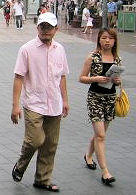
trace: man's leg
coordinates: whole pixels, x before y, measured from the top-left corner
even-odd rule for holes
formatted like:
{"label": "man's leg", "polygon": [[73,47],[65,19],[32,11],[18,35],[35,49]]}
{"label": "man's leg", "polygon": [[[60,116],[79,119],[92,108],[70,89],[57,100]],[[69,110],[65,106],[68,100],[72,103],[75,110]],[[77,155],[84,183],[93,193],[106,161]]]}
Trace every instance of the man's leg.
{"label": "man's leg", "polygon": [[50,185],[50,181],[53,168],[54,164],[54,159],[58,143],[59,137],[60,127],[60,123],[61,117],[59,116],[55,117],[51,117],[47,116],[46,118],[45,116],[43,127],[44,127],[45,135],[45,140],[44,144],[40,147],[38,148],[38,152],[36,170],[35,179],[35,183],[39,184]]}
{"label": "man's leg", "polygon": [[26,109],[24,109],[25,127],[25,136],[24,141],[23,143],[20,157],[13,170],[12,175],[14,180],[17,181],[16,176],[16,169],[19,174],[20,172],[20,177],[19,177],[17,173],[17,177],[21,179],[17,180],[20,181],[21,181],[23,174],[25,171],[30,161],[38,147],[42,145],[44,141],[45,137],[44,131],[42,127],[43,125],[43,116],[39,114]]}
{"label": "man's leg", "polygon": [[19,28],[19,16],[14,17],[16,18],[16,26],[18,30]]}
{"label": "man's leg", "polygon": [[22,28],[22,15],[20,15],[20,28]]}

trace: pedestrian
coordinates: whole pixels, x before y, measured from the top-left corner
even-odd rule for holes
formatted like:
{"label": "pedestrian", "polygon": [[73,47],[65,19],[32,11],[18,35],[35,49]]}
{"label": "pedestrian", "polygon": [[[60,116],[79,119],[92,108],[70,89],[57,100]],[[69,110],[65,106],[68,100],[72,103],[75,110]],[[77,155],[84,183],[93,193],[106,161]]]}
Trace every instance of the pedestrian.
{"label": "pedestrian", "polygon": [[61,117],[67,117],[69,109],[66,85],[66,75],[69,71],[65,53],[63,46],[57,42],[55,42],[53,38],[58,28],[57,25],[57,21],[56,17],[53,13],[47,12],[39,16],[37,25],[38,35],[36,38],[23,45],[20,49],[18,55],[14,72],[15,74],[13,90],[13,107],[11,115],[11,118],[14,124],[18,124],[18,118],[21,117],[21,110],[19,104],[20,97],[20,93],[22,93],[22,104],[24,112],[25,128],[25,135],[20,157],[14,167],[12,171],[12,177],[16,182],[20,182],[27,167],[31,159],[36,151],[38,151],[37,155],[35,179],[33,186],[37,188],[44,189],[50,191],[59,191],[59,186],[51,184],[51,175],[53,170],[54,160],[55,155],[57,147],[59,136],[60,125]]}
{"label": "pedestrian", "polygon": [[93,23],[93,19],[90,14],[89,14],[87,18],[87,24],[84,31],[83,32],[84,34],[88,33],[92,33]]}
{"label": "pedestrian", "polygon": [[115,0],[109,0],[108,4],[107,2],[108,14],[108,26],[109,28],[116,27],[117,13],[117,6],[116,2],[113,1]]}
{"label": "pedestrian", "polygon": [[17,3],[16,1],[13,7],[15,17],[16,21],[16,26],[18,30],[21,29],[23,29],[22,23],[24,22],[22,22],[23,18],[23,11],[24,5],[22,1],[21,0],[17,0]]}
{"label": "pedestrian", "polygon": [[89,5],[85,5],[85,9],[84,7],[82,14],[82,18],[81,27],[84,29],[82,30],[84,33],[87,26],[88,19],[90,15],[89,9]]}
{"label": "pedestrian", "polygon": [[15,22],[14,10],[13,9],[15,2],[15,0],[11,0],[10,5],[10,20],[12,24],[12,21]]}
{"label": "pedestrian", "polygon": [[[117,53],[117,33],[112,29],[103,29],[98,32],[97,46],[96,50],[89,54],[84,64],[83,69],[80,76],[80,83],[91,84],[88,93],[87,102],[88,112],[89,118],[92,123],[94,134],[93,138],[90,141],[87,154],[85,154],[84,159],[89,169],[96,170],[97,166],[93,159],[93,154],[95,150],[95,152],[98,162],[102,172],[102,176],[101,179],[104,184],[109,184],[116,181],[110,172],[107,165],[105,154],[105,142],[106,134],[110,121],[114,120],[115,114],[115,107],[116,89],[116,85],[118,85],[122,82],[120,77],[114,77],[112,80],[110,77],[106,77],[105,74],[108,70],[113,64],[118,65],[121,63]],[[108,83],[111,87],[106,87]]]}
{"label": "pedestrian", "polygon": [[41,14],[48,12],[48,8],[49,9],[47,4],[42,4]]}
{"label": "pedestrian", "polygon": [[43,5],[40,5],[37,11],[37,17],[39,17],[39,15],[40,15],[42,11]]}
{"label": "pedestrian", "polygon": [[5,20],[6,21],[6,25],[9,26],[10,16],[10,3],[11,2],[7,1],[5,3],[4,9],[3,7]]}
{"label": "pedestrian", "polygon": [[68,10],[68,14],[69,20],[68,21],[69,25],[71,25],[74,17],[74,13],[76,5],[75,4],[73,0],[69,3],[71,4],[68,4],[67,8]]}

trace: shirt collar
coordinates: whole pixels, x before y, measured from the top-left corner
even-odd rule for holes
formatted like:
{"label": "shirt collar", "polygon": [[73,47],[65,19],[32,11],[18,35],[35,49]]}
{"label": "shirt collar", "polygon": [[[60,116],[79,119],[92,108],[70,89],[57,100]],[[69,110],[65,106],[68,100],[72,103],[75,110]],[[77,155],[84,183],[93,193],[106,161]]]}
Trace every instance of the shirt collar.
{"label": "shirt collar", "polygon": [[[39,47],[43,45],[45,45],[39,38],[37,34],[36,41],[36,46]],[[50,47],[55,48],[57,47],[57,44],[54,40],[53,38],[50,46]]]}

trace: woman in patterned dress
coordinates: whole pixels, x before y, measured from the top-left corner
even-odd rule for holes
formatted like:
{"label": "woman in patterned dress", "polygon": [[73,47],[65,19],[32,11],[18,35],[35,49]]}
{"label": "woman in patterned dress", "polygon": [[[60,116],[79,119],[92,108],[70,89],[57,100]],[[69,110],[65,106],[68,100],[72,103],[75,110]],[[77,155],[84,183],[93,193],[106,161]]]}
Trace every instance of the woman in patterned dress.
{"label": "woman in patterned dress", "polygon": [[120,77],[115,77],[112,79],[104,74],[108,71],[108,70],[113,64],[120,65],[120,59],[117,53],[117,33],[112,29],[101,29],[98,34],[97,45],[96,50],[89,54],[85,62],[79,79],[81,83],[90,84],[90,87],[88,92],[87,103],[89,119],[91,120],[94,132],[94,135],[89,144],[88,151],[85,155],[84,158],[88,168],[95,170],[97,166],[92,157],[95,150],[98,163],[102,171],[102,175],[101,179],[104,184],[109,184],[116,181],[110,172],[107,165],[105,154],[105,143],[106,133],[108,128],[109,122],[113,120],[115,115],[115,105],[116,89],[116,85],[118,85],[122,82]]}

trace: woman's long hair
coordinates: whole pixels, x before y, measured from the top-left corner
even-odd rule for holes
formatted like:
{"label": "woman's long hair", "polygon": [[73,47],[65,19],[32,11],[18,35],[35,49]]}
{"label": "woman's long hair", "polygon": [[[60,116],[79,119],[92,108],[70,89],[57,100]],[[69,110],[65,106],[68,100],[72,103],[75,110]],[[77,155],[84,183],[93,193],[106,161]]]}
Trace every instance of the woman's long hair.
{"label": "woman's long hair", "polygon": [[103,33],[106,32],[110,35],[113,36],[114,40],[115,40],[114,45],[112,49],[112,52],[114,59],[117,58],[118,58],[118,54],[117,50],[118,52],[117,47],[118,45],[117,34],[115,30],[111,28],[104,28],[100,30],[98,34],[97,42],[97,46],[96,50],[97,52],[101,52],[101,50],[100,39]]}

